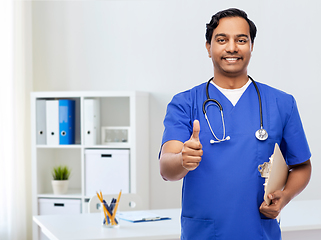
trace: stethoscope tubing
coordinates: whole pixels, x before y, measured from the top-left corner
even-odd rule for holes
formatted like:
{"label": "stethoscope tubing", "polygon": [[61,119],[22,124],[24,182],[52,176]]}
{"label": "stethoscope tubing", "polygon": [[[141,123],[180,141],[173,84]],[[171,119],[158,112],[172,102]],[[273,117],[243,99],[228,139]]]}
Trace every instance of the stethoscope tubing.
{"label": "stethoscope tubing", "polygon": [[[210,82],[214,79],[213,78],[209,79],[206,85],[206,95],[207,99],[203,102],[202,109],[210,129],[214,137],[217,141],[211,139],[211,143],[215,143],[220,142],[227,140],[231,139],[230,138],[229,136],[225,138],[225,126],[223,114],[223,108],[219,101],[215,99],[211,99],[209,95],[209,90],[208,92]],[[216,104],[219,108],[221,113],[223,129],[223,137],[222,139],[218,139],[216,135],[214,133],[211,127],[208,117],[207,118],[206,107],[208,102],[213,102],[213,106],[214,105]],[[268,136],[267,132],[263,128],[263,121],[262,104],[260,92],[256,83],[252,78],[248,75],[249,78],[252,82],[256,90],[258,98],[259,103],[260,123],[260,128],[256,133],[256,137],[260,140],[266,140]],[[262,137],[257,136],[257,133],[261,131],[263,133]]]}

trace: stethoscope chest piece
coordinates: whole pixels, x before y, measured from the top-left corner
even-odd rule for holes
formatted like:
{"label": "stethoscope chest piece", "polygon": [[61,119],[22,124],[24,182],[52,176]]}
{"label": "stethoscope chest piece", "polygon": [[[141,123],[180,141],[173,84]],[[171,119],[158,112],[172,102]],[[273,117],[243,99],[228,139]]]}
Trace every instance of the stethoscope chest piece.
{"label": "stethoscope chest piece", "polygon": [[263,141],[267,139],[268,138],[268,134],[266,130],[262,128],[261,128],[255,132],[255,135],[258,140]]}

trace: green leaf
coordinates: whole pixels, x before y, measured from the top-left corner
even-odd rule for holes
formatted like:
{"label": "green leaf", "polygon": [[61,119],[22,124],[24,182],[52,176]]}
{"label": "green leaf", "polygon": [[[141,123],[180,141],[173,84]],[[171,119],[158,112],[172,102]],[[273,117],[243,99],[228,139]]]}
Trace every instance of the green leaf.
{"label": "green leaf", "polygon": [[68,180],[70,176],[71,172],[71,169],[70,169],[66,166],[59,165],[59,166],[53,168],[52,172],[53,180]]}

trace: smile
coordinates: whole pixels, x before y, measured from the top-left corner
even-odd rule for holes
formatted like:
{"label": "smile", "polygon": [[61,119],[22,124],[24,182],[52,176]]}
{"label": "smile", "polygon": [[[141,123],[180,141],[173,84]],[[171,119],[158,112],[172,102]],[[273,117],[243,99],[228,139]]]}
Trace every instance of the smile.
{"label": "smile", "polygon": [[222,59],[230,63],[233,63],[238,62],[236,61],[243,59],[240,57],[222,57]]}
{"label": "smile", "polygon": [[230,61],[235,61],[239,59],[237,58],[225,58],[225,60]]}

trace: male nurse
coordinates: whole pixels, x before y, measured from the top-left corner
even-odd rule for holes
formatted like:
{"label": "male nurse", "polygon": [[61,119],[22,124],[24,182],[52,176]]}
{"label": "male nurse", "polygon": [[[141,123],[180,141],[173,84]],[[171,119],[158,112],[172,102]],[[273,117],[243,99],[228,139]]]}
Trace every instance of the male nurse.
{"label": "male nurse", "polygon": [[[163,136],[160,157],[160,173],[165,180],[172,181],[183,179],[182,196],[181,240],[281,240],[280,226],[276,218],[284,207],[305,188],[309,181],[311,173],[310,152],[295,100],[291,95],[259,82],[253,82],[247,71],[253,49],[257,28],[244,11],[233,8],[217,12],[206,26],[206,50],[213,63],[214,75],[210,80],[174,96],[168,105],[164,123],[165,128]],[[289,168],[288,178],[284,189],[270,194],[271,204],[267,205],[263,199],[264,193],[264,181],[258,170],[258,165],[268,162],[276,142],[279,146]],[[268,135],[267,139],[258,139],[254,134],[260,127],[261,121]]]}

